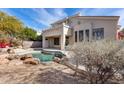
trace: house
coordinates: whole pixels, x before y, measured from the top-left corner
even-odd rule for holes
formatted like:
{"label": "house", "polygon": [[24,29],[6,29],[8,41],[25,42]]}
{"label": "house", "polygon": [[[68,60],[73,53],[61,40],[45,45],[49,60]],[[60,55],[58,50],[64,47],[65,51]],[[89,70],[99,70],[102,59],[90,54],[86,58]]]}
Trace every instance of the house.
{"label": "house", "polygon": [[124,40],[124,30],[123,32],[120,25],[118,25],[117,36],[117,40]]}
{"label": "house", "polygon": [[70,45],[78,42],[89,41],[104,39],[116,39],[117,29],[118,24],[119,16],[81,16],[80,14],[76,14],[76,15],[65,18],[57,21],[52,24],[51,23],[51,28],[49,28],[45,30],[44,29],[42,33],[43,43],[42,41],[43,48],[55,48],[59,49],[64,50],[66,46],[70,44]]}

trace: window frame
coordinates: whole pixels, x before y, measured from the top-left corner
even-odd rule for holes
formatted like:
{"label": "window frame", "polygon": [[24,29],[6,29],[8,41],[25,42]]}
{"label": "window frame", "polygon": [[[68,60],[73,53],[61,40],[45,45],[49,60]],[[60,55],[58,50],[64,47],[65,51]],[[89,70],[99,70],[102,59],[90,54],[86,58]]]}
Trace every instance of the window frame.
{"label": "window frame", "polygon": [[[79,30],[79,40],[80,42],[84,40],[84,30]],[[82,36],[82,37],[81,38],[81,36]]]}
{"label": "window frame", "polygon": [[87,29],[85,31],[85,36],[89,42],[90,35],[90,31],[91,30]]}
{"label": "window frame", "polygon": [[104,39],[104,28],[94,28],[92,31],[92,35],[93,39],[97,40]]}

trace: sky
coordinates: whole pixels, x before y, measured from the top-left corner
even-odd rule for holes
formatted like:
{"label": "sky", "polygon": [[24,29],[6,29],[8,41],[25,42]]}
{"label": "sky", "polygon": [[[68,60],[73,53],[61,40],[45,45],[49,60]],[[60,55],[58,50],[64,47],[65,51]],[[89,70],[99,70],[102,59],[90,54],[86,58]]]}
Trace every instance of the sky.
{"label": "sky", "polygon": [[15,16],[22,21],[25,25],[34,29],[38,31],[39,32],[40,32],[44,29],[50,27],[50,24],[58,20],[66,17],[71,16],[79,12],[80,12],[82,16],[120,16],[119,25],[122,25],[120,26],[124,27],[124,8],[0,8],[0,12],[1,11],[8,13],[10,15]]}

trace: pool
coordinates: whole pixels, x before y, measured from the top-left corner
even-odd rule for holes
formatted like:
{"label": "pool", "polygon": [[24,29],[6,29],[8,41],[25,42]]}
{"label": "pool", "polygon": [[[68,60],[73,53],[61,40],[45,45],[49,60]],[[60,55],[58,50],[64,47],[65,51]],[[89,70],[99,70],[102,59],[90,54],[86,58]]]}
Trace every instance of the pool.
{"label": "pool", "polygon": [[40,59],[41,63],[43,61],[44,62],[53,61],[54,57],[54,55],[50,54],[37,53],[32,53],[32,55],[35,59],[36,58]]}
{"label": "pool", "polygon": [[54,51],[50,52],[50,51],[45,52],[41,51],[43,52],[33,52],[32,55],[35,59],[36,58],[40,59],[41,62],[46,62],[50,61],[48,62],[53,61],[54,57],[63,58],[63,56],[66,56],[61,52]]}

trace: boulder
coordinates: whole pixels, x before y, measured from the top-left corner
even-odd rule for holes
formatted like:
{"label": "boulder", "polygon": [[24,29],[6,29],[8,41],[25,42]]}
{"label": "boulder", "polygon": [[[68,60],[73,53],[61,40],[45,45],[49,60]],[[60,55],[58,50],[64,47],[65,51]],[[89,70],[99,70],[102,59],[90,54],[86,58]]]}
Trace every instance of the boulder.
{"label": "boulder", "polygon": [[59,63],[61,62],[61,59],[57,57],[54,57],[53,61]]}
{"label": "boulder", "polygon": [[15,52],[14,49],[7,49],[7,53],[12,54],[16,53]]}
{"label": "boulder", "polygon": [[33,58],[28,58],[24,60],[23,63],[26,64],[30,64],[35,65],[39,64],[39,62]]}
{"label": "boulder", "polygon": [[21,58],[17,55],[8,55],[10,56],[6,57],[9,61],[10,60],[18,59]]}
{"label": "boulder", "polygon": [[29,58],[33,58],[32,54],[27,54],[23,55],[20,59],[21,60],[25,60]]}
{"label": "boulder", "polygon": [[123,75],[119,73],[115,73],[115,75],[114,73],[115,79],[119,80],[123,79]]}

